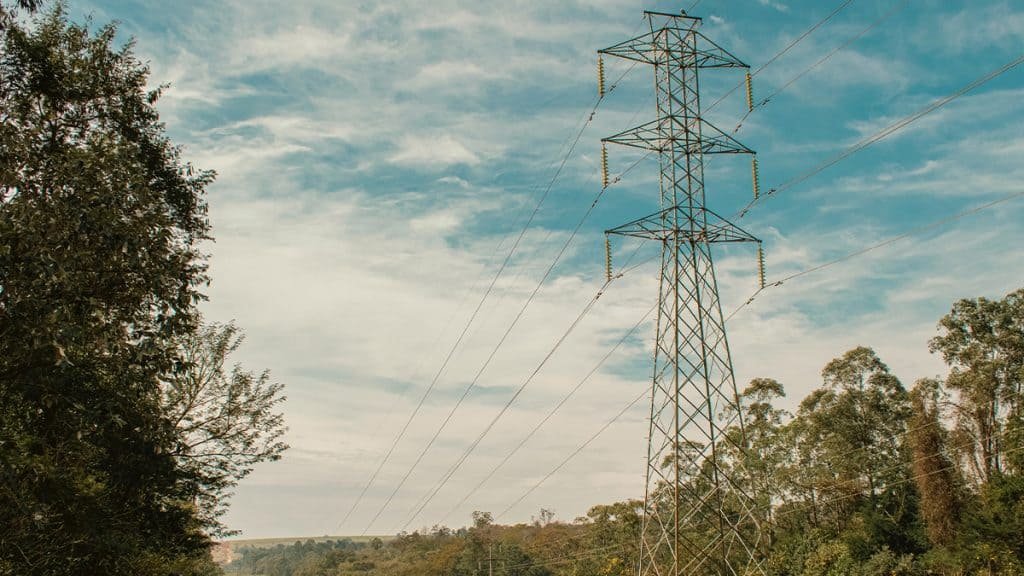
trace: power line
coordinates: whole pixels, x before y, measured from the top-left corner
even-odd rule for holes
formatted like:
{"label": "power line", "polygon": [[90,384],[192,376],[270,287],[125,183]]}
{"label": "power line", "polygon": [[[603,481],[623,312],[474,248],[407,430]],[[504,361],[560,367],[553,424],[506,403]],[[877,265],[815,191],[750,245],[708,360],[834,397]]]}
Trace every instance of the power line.
{"label": "power line", "polygon": [[[474,387],[526,310],[556,266],[600,200],[607,188],[602,188],[595,197],[591,204],[561,248],[553,261],[497,344],[476,374],[471,382],[427,445],[417,458],[399,485],[392,494],[393,496],[420,462],[426,453],[446,426],[456,411]],[[469,454],[490,430],[496,422],[497,417],[457,463],[454,468],[457,469]],[[638,160],[612,181],[609,186],[619,183],[622,177],[638,164]],[[586,307],[584,314],[589,313],[589,309],[594,305],[607,284],[607,282]],[[506,405],[498,417],[502,415],[516,398],[529,381],[527,381]],[[447,481],[452,474],[448,474],[441,482],[433,494],[427,497],[428,502]],[[541,367],[560,345],[560,340],[542,363]],[[570,328],[569,333],[582,318],[581,315]],[[406,525],[413,520],[422,508],[420,507]]]}
{"label": "power line", "polygon": [[590,112],[590,116],[578,131],[574,140],[562,160],[509,251],[461,331],[455,342],[450,348],[441,365],[435,373],[430,383],[383,458],[361,491],[359,495],[339,525],[345,523],[361,502],[366,493],[390,458],[403,437],[450,362],[455,352],[464,339],[470,327],[477,317],[483,305],[493,290],[495,285],[500,278],[547,197],[549,193],[593,117],[593,113],[601,101],[600,96]]}
{"label": "power line", "polygon": [[509,451],[499,463],[491,469],[485,477],[477,484],[441,519],[442,523],[478,491],[520,450],[533,438],[536,434],[579,390],[604,364],[647,320],[655,309],[657,305],[652,305],[646,312],[615,344],[579,382],[565,395],[561,399],[552,410],[545,415],[513,449]]}
{"label": "power line", "polygon": [[[414,506],[414,512],[400,530],[405,531],[409,526],[450,479],[516,400],[527,386],[556,352],[565,340],[575,329],[607,290],[612,281],[622,277],[624,273],[620,273],[604,283],[597,292],[524,382],[464,453],[449,469],[432,491]],[[533,436],[600,367],[611,355],[639,326],[654,309],[653,307],[648,312],[576,386],[559,403],[503,460],[489,475],[470,492],[466,494],[456,507],[460,506],[473,494]],[[642,245],[639,244],[626,261],[626,266],[635,257]],[[442,522],[455,510],[453,509],[442,518]]]}
{"label": "power line", "polygon": [[[470,327],[518,248],[526,232],[532,224],[542,206],[575,150],[586,129],[593,121],[596,110],[607,95],[614,91],[618,84],[634,67],[630,66],[611,85],[605,94],[598,95],[591,108],[583,117],[586,118],[560,162],[512,246],[459,335],[412,412],[386,453],[384,457],[362,489],[359,495],[338,526],[345,523],[364,498],[365,494],[379,475],[425,402],[450,362],[456,350],[465,338]],[[499,243],[499,247],[509,236],[505,236]],[[385,505],[389,504],[395,493],[393,493]]]}
{"label": "power line", "polygon": [[765,194],[750,201],[738,214],[740,218],[744,217],[749,210],[764,200],[801,183],[854,154],[874,144],[984,84],[1021,64],[1024,60],[1024,55],[1022,55],[994,70],[976,79],[953,93],[934,102],[890,125],[870,136],[859,141],[845,150],[804,173],[794,177],[771,189]]}
{"label": "power line", "polygon": [[[558,253],[499,340],[460,397],[444,419],[441,424],[392,492],[364,530],[363,535],[367,532],[390,504],[397,492],[401,489],[451,420],[455,413],[475,386],[481,376],[504,344],[508,337],[553,271],[601,199],[607,188],[603,186],[595,196],[587,209],[561,247]],[[620,175],[609,186],[622,180]],[[623,175],[636,165],[635,162]]]}
{"label": "power line", "polygon": [[794,273],[772,282],[766,283],[765,287],[759,289],[750,295],[747,300],[730,314],[726,319],[727,321],[744,308],[751,304],[761,292],[769,289],[783,286],[786,282],[841,263],[884,247],[919,233],[940,227],[967,216],[973,215],[1014,199],[1024,196],[1024,191],[1018,191],[991,201],[921,225],[871,245],[848,253],[827,262]]}
{"label": "power line", "polygon": [[588,446],[602,433],[649,393],[645,390],[628,404],[622,410],[609,420],[594,434],[590,437],[565,458],[553,469],[542,478],[529,489],[525,493],[510,504],[500,513],[495,518],[501,518],[531,494],[552,476],[560,470],[571,460]]}
{"label": "power line", "polygon": [[[755,77],[765,69],[788,52],[794,47],[815,31],[834,17],[855,0],[843,0],[826,16],[814,24],[806,30],[799,36],[757,68],[751,72],[751,78]],[[717,99],[711,105],[706,108],[705,112],[711,111],[746,83],[744,79]]]}
{"label": "power line", "polygon": [[604,294],[611,283],[609,279],[598,290],[564,332],[557,340],[554,345],[516,391],[454,464],[448,470],[422,503],[415,510],[400,530],[404,531],[412,523],[445,485],[502,417],[535,377],[553,356],[568,337],[590,312]]}
{"label": "power line", "polygon": [[910,0],[901,0],[894,8],[850,38],[805,69],[794,76],[782,86],[774,91],[767,97],[762,99],[745,113],[732,132],[736,133],[749,116],[757,109],[766,105],[779,94],[789,88],[803,77],[829,60],[837,53],[850,45],[906,7]]}
{"label": "power line", "polygon": [[[863,249],[858,250],[824,264],[811,267],[788,276],[780,280],[767,285],[768,288],[783,286],[785,282],[859,256],[908,236],[914,233],[938,227],[966,216],[980,212],[1012,199],[1024,196],[1024,190],[1012,194],[973,208],[913,229],[904,233]],[[644,396],[642,394],[633,400],[629,404],[578,447],[557,466],[504,510],[498,517],[503,516],[538,488],[592,442],[639,401]],[[726,317],[726,323],[737,313],[750,304],[763,289],[755,293],[744,303]]]}
{"label": "power line", "polygon": [[[401,432],[379,463],[377,467],[344,517],[337,525],[339,529],[348,519],[362,500],[368,490],[391,455],[393,451],[422,404],[424,396]],[[452,313],[430,347],[431,353],[454,321],[459,311],[468,299],[470,294],[474,292],[484,278],[484,274],[489,266],[490,261],[481,268],[479,275],[472,286],[468,288],[460,299],[460,304]],[[387,414],[380,422],[374,432],[374,436],[378,435],[381,428],[388,422],[398,403],[393,403]],[[492,258],[497,255],[505,241],[509,239],[510,235],[506,235],[499,242],[491,256]],[[420,369],[426,360],[426,353],[421,359],[413,373],[419,373]]]}
{"label": "power line", "polygon": [[[619,274],[605,282],[596,293],[523,383],[464,453],[448,470],[426,499],[414,507],[415,511],[400,530],[405,530],[415,519],[450,479],[522,393],[570,335],[606,292],[611,283],[623,274]],[[456,507],[460,506],[516,452],[536,433],[539,429],[584,383],[640,324],[639,321],[567,396],[563,398],[553,411],[539,424],[506,457],[475,489],[465,495]],[[639,249],[639,245],[627,261],[634,257]],[[448,516],[450,511],[442,520]]]}

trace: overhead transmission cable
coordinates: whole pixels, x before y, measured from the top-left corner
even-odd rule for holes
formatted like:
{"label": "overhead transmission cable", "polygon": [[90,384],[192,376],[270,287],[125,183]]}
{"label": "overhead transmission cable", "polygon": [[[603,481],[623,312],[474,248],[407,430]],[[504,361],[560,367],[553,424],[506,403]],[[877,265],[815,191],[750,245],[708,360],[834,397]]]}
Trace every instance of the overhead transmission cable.
{"label": "overhead transmission cable", "polygon": [[[769,97],[761,99],[755,104],[750,81],[850,5],[854,0],[843,0],[828,14],[816,22],[769,59],[755,69],[746,77],[727,91],[703,110],[704,115],[708,113],[724,101],[741,87],[746,85],[749,107],[733,130],[733,134],[739,131],[743,124],[751,114],[767,105],[776,96],[790,87],[801,78],[808,73],[826,62],[839,51],[845,48],[903,8],[910,0],[904,0],[894,9],[878,20],[874,22],[814,63],[800,72],[775,91]],[[753,167],[756,187],[757,166],[755,157]]]}
{"label": "overhead transmission cable", "polygon": [[[850,4],[854,0],[843,0],[831,13],[821,20],[816,23],[763,64],[752,74],[752,76],[762,71],[795,46],[837,14]],[[457,468],[458,469],[468,456],[476,447],[486,434],[493,427],[497,419],[487,427],[485,431],[470,447],[466,454],[464,454],[450,470],[446,472],[437,488],[434,489],[427,498],[427,502],[415,505],[416,511],[413,516],[405,525],[403,529],[408,526],[436,494],[439,490],[448,480]],[[639,158],[613,180],[612,179],[611,184],[619,183],[621,178],[652,153],[650,151]],[[609,93],[615,88],[625,75],[629,73],[636,64],[635,61],[611,86],[607,93]],[[518,396],[522,389],[520,389],[513,397],[507,405],[502,409],[497,418],[500,418],[511,404]],[[736,86],[724,96],[714,103],[709,108],[713,108],[727,96],[736,90],[739,85]],[[822,61],[820,61],[814,65],[820,65]],[[562,253],[566,249],[563,245]],[[806,73],[808,71],[804,71],[801,75]],[[794,82],[790,82],[787,87]],[[775,94],[782,91],[778,90]],[[560,259],[561,251],[559,257]]]}
{"label": "overhead transmission cable", "polygon": [[924,224],[890,237],[871,245],[843,255],[827,262],[805,269],[769,283],[752,293],[744,303],[730,313],[726,320],[730,319],[741,310],[751,304],[763,292],[772,288],[781,287],[787,282],[805,275],[822,270],[887,246],[914,235],[943,226],[952,222],[978,213],[1014,199],[1024,196],[1024,191],[1018,191],[991,201]]}
{"label": "overhead transmission cable", "polygon": [[[455,352],[465,338],[469,329],[479,314],[485,302],[516,252],[526,233],[529,229],[573,153],[587,127],[593,122],[595,112],[607,94],[613,91],[619,83],[632,68],[625,71],[610,87],[606,93],[597,96],[590,109],[583,115],[585,119],[559,163],[557,168],[541,194],[530,215],[475,308],[466,322],[454,344],[452,345],[430,383],[380,463],[362,489],[359,495],[339,524],[344,524],[362,501],[365,495],[389,460],[397,446],[406,433],[453,357]],[[499,246],[507,240],[507,236],[500,241]]]}
{"label": "overhead transmission cable", "polygon": [[[761,99],[750,107],[744,114],[733,131],[734,134],[740,129],[748,117],[756,110],[766,105],[782,92],[786,90],[806,75],[826,62],[839,52],[849,46],[899,12],[907,6],[910,0],[902,0],[889,11],[849,38],[809,66],[788,80],[785,84],[771,92],[769,96]],[[770,61],[754,72],[752,76],[757,75]]]}
{"label": "overhead transmission cable", "polygon": [[468,492],[461,499],[441,520],[442,523],[474,495],[502,468],[508,463],[510,459],[524,447],[539,431],[580,389],[610,358],[647,320],[657,307],[653,304],[647,311],[614,345],[576,385],[567,393],[561,399],[530,431],[520,442],[507,453],[500,462],[489,471],[487,475]]}
{"label": "overhead transmission cable", "polygon": [[501,518],[531,494],[561,469],[577,455],[585,449],[599,436],[641,400],[648,395],[648,390],[644,390],[637,396],[619,412],[605,423],[601,428],[561,461],[558,465],[549,472],[522,495],[506,507],[502,512],[495,516],[495,519]]}
{"label": "overhead transmission cable", "polygon": [[[469,296],[481,288],[484,281],[486,272],[501,250],[507,240],[512,236],[511,232],[502,237],[485,264],[481,268],[479,274],[472,284],[468,285],[459,299],[459,305],[451,313],[429,347],[429,353],[423,354],[412,374],[419,374],[428,356],[432,355],[435,349],[454,322],[464,304],[469,301]],[[390,456],[397,443],[397,438],[389,450],[384,454],[377,467],[344,517],[337,523],[337,529],[345,524],[360,502]],[[399,405],[392,402],[387,415],[379,421],[373,435],[378,436],[381,430],[388,422],[392,414]],[[524,208],[516,218],[513,227],[520,222],[525,215],[528,207],[524,205]],[[560,148],[559,157],[570,143],[573,136],[569,136]],[[556,156],[549,167],[550,171],[558,160]],[[586,114],[580,120],[586,121]],[[539,184],[536,190],[540,190]]]}
{"label": "overhead transmission cable", "polygon": [[609,278],[598,290],[568,327],[556,341],[553,346],[510,398],[506,402],[501,409],[468,447],[460,457],[446,472],[422,503],[417,505],[412,514],[402,527],[400,531],[405,531],[456,472],[522,393],[557,351],[564,342],[590,312],[608,288],[613,281]]}
{"label": "overhead transmission cable", "polygon": [[[791,280],[848,260],[894,242],[917,232],[935,228],[966,216],[978,213],[1015,198],[1024,197],[1024,191],[1019,191],[998,199],[915,228],[902,234],[895,236],[863,249],[858,250],[824,264],[811,267],[790,275],[782,280],[769,283],[767,287],[776,287],[783,286],[785,281]],[[646,395],[647,389],[642,394],[634,399],[566,457],[553,469],[501,512],[496,518],[502,517],[536,490],[595,440],[608,428]],[[726,317],[726,322],[730,319],[740,310],[752,302],[753,296]]]}
{"label": "overhead transmission cable", "polygon": [[[601,198],[606,188],[602,188],[556,256],[554,260],[515,317],[470,384],[464,391],[432,437],[362,533],[367,532],[386,509],[450,421],[454,414],[474,387],[480,376],[489,365],[556,266]],[[590,116],[577,135],[567,154],[560,164],[558,169],[546,188],[542,197],[492,281],[459,338],[449,352],[440,370],[436,374],[413,415],[419,410],[429,393],[433,389],[441,374],[464,337],[470,325],[507,265],[539,210],[541,204],[550,192],[587,127],[592,122],[594,113],[606,95],[610,93],[633,67],[629,67],[603,95],[599,96],[591,111]],[[403,429],[402,435],[412,421],[410,417]]]}
{"label": "overhead transmission cable", "polygon": [[[608,278],[543,358],[523,383],[456,462],[451,466],[428,496],[414,507],[415,511],[402,527],[403,532],[408,527],[458,470],[513,404],[541,370],[554,355],[568,337],[591,311],[598,301],[607,291],[612,282],[622,275]],[[638,322],[598,364],[556,407],[513,451],[508,454],[499,467],[505,463],[544,424],[600,367],[607,358],[640,326]],[[475,489],[465,495],[459,506],[474,493]],[[627,262],[639,251],[635,250]],[[497,471],[496,467],[487,478],[491,476]],[[477,487],[482,486],[482,481]]]}
{"label": "overhead transmission cable", "polygon": [[[792,41],[768,59],[751,73],[751,79],[762,73],[765,69],[774,64],[776,60],[802,42],[808,37],[851,4],[854,0],[843,0],[830,12]],[[705,111],[707,113],[719,105],[747,82],[743,79],[713,102]],[[802,76],[811,70],[809,69],[797,76]],[[763,100],[763,105],[768,103]]]}
{"label": "overhead transmission cable", "polygon": [[884,139],[925,116],[1014,68],[1024,62],[1024,54],[989,72],[950,94],[889,125],[872,135],[861,140],[834,156],[824,161],[806,172],[793,177],[776,187],[770,189],[764,194],[752,200],[737,214],[740,218],[744,217],[749,210],[765,199],[776,195],[803,182],[856,153]]}
{"label": "overhead transmission cable", "polygon": [[[408,470],[383,507],[379,510],[371,524],[377,519],[424,457],[453,417],[455,413],[474,388],[482,375],[496,355],[552,273],[594,210],[608,188],[603,186],[595,196],[587,209],[581,217],[547,269],[485,360],[446,417]],[[609,186],[620,181],[622,177],[635,167],[640,162],[637,161],[617,176]]]}

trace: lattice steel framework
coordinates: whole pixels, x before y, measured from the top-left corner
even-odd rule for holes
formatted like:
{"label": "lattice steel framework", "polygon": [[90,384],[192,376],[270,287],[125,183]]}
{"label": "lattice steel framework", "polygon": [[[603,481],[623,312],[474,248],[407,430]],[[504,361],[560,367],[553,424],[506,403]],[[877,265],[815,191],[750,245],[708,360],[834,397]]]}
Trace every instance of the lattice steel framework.
{"label": "lattice steel framework", "polygon": [[656,152],[660,161],[660,211],[608,231],[608,235],[624,235],[660,241],[662,246],[659,299],[646,476],[645,504],[638,571],[640,575],[675,576],[683,574],[761,574],[759,515],[742,467],[743,427],[711,250],[713,243],[761,241],[706,207],[702,160],[705,154],[754,154],[749,149],[701,117],[699,71],[703,68],[749,68],[746,64],[698,32],[701,19],[681,14],[645,12],[650,30],[640,36],[599,51],[599,55],[614,56],[654,66],[657,119],[602,140]]}

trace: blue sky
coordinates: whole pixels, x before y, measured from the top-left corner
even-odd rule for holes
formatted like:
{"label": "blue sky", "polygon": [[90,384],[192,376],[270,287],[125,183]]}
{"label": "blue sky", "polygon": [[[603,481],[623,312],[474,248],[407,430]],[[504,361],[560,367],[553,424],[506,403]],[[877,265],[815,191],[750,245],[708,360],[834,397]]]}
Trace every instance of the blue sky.
{"label": "blue sky", "polygon": [[[346,524],[339,523],[434,375],[594,103],[596,51],[639,33],[643,9],[679,11],[677,3],[628,0],[584,2],[267,2],[251,1],[73,1],[73,13],[120,21],[123,36],[137,38],[136,54],[152,66],[152,82],[171,84],[158,108],[187,159],[220,175],[208,193],[216,241],[208,247],[214,281],[204,311],[210,320],[237,320],[249,337],[237,360],[252,369],[269,368],[287,387],[290,450],[282,461],[260,467],[239,486],[226,522],[249,537],[361,533],[481,366],[599,190],[599,139],[654,118],[651,69],[607,60],[609,80],[627,75],[601,104],[507,268],[388,465]],[[859,344],[873,346],[905,384],[944,371],[926,347],[939,317],[960,297],[999,297],[1024,284],[1024,200],[1018,199],[766,291],[729,323],[738,384],[758,376],[776,377],[786,385],[790,407],[818,384],[826,361]],[[1012,1],[856,0],[755,78],[755,98],[764,98],[871,23],[892,12],[881,24],[775,97],[746,120],[736,137],[759,153],[763,190],[778,185],[1024,52],[1024,6]],[[757,206],[739,224],[765,241],[770,281],[1023,188],[1024,70],[1016,68],[882,141]],[[645,388],[649,371],[651,327],[629,341],[498,474],[453,515],[445,515],[649,308],[656,296],[656,270],[645,265],[616,281],[465,464],[410,527],[466,524],[473,509],[500,512]],[[656,210],[656,161],[642,162],[607,192],[434,447],[368,532],[391,534],[406,524],[415,505],[528,376],[603,282],[603,230]],[[500,521],[525,521],[544,506],[569,521],[594,504],[643,495],[644,405],[640,404]],[[821,0],[701,0],[704,33],[756,68],[840,4]],[[749,166],[744,158],[716,156],[707,163],[708,206],[722,214],[734,214],[750,197]],[[719,282],[726,313],[741,305],[757,286],[752,249],[718,251]],[[712,102],[742,78],[736,71],[709,71],[701,77],[704,103]],[[746,105],[740,90],[707,114],[723,130],[735,126]],[[611,173],[618,174],[639,157],[627,149],[611,148]],[[615,260],[622,261],[636,245],[618,243]],[[656,253],[654,245],[641,248],[636,263]]]}

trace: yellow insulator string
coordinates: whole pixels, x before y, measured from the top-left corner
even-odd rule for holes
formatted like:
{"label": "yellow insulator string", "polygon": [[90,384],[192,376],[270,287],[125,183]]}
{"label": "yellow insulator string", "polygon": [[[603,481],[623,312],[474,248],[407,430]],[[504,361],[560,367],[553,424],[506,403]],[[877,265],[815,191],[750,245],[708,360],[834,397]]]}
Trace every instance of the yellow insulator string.
{"label": "yellow insulator string", "polygon": [[598,87],[599,97],[603,98],[605,95],[605,75],[603,62],[603,58],[599,57],[598,62]]}
{"label": "yellow insulator string", "polygon": [[753,196],[754,200],[759,200],[759,176],[758,161],[755,155],[752,159],[752,178]]}
{"label": "yellow insulator string", "polygon": [[758,246],[758,269],[759,287],[763,290],[766,286],[765,256],[762,245],[759,241]]}
{"label": "yellow insulator string", "polygon": [[606,234],[605,250],[606,272],[606,281],[610,282],[612,278],[612,260],[610,242],[610,237]]}
{"label": "yellow insulator string", "polygon": [[602,181],[602,188],[607,188],[609,184],[608,156],[606,144],[602,142],[601,159]]}
{"label": "yellow insulator string", "polygon": [[748,107],[748,111],[753,111],[754,106],[752,84],[752,76],[748,71],[745,78],[746,84],[746,91]]}

